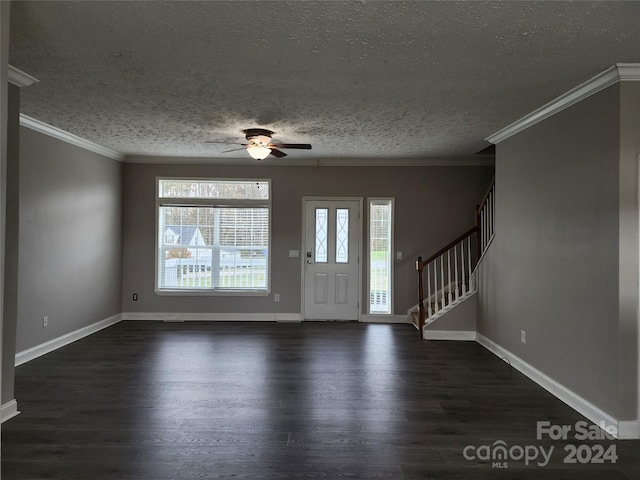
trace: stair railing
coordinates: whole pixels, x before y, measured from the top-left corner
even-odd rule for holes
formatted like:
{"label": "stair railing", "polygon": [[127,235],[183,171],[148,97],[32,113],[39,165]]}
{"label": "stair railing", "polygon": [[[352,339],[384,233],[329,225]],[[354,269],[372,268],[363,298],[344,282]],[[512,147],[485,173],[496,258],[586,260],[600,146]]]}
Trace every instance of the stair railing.
{"label": "stair railing", "polygon": [[[477,257],[474,237],[479,229],[475,226],[425,260],[419,257],[417,261],[419,300],[418,304],[419,314],[419,322],[418,326],[422,336],[422,330],[427,319],[452,305],[475,289],[472,272],[475,266]],[[426,299],[425,297],[424,280],[426,276]]]}
{"label": "stair railing", "polygon": [[[418,272],[418,328],[422,339],[425,324],[428,319],[444,310],[448,309],[471,293],[475,291],[475,267],[494,237],[495,197],[495,180],[493,180],[489,188],[476,209],[476,225],[426,259],[419,256],[416,263],[416,268]],[[426,276],[426,299],[424,284]]]}

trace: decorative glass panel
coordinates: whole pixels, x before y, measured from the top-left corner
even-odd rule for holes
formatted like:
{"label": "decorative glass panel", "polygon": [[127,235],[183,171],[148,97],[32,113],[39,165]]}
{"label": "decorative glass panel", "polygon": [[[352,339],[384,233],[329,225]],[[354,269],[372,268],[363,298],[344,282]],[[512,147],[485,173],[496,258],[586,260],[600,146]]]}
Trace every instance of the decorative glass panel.
{"label": "decorative glass panel", "polygon": [[349,231],[349,209],[339,208],[336,211],[336,263],[348,263]]}
{"label": "decorative glass panel", "polygon": [[328,209],[324,208],[316,208],[315,217],[315,263],[326,263],[328,258],[327,248],[328,244]]}

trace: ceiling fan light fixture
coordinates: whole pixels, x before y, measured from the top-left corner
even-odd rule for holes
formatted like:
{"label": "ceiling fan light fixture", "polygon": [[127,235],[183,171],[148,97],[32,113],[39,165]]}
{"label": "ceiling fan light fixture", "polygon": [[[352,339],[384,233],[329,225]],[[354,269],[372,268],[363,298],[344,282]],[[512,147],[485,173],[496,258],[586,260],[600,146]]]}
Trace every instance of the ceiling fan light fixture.
{"label": "ceiling fan light fixture", "polygon": [[247,146],[247,150],[250,156],[256,160],[263,160],[271,153],[270,149],[264,146],[257,144],[252,144]]}

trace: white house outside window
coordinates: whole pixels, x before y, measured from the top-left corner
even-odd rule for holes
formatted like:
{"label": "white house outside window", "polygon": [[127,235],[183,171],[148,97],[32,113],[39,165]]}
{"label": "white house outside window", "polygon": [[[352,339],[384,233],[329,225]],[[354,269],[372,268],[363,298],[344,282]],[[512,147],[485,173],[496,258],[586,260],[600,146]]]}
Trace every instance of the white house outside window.
{"label": "white house outside window", "polygon": [[225,294],[265,294],[269,293],[270,263],[270,204],[270,180],[174,179],[158,179],[157,198],[158,231],[156,288],[158,293]]}

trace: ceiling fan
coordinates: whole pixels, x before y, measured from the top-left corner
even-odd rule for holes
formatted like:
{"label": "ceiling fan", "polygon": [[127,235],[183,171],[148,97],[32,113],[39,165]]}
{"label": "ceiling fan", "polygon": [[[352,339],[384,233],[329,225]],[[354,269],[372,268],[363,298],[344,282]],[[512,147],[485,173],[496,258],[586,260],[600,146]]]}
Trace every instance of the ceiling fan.
{"label": "ceiling fan", "polygon": [[[296,144],[272,143],[272,136],[274,132],[266,129],[258,128],[243,129],[243,132],[248,143],[238,143],[243,147],[222,152],[226,153],[239,150],[246,149],[250,156],[257,160],[262,160],[270,155],[281,158],[287,155],[279,149],[311,149],[311,144]],[[222,142],[208,141],[205,143],[230,143],[228,142]]]}

